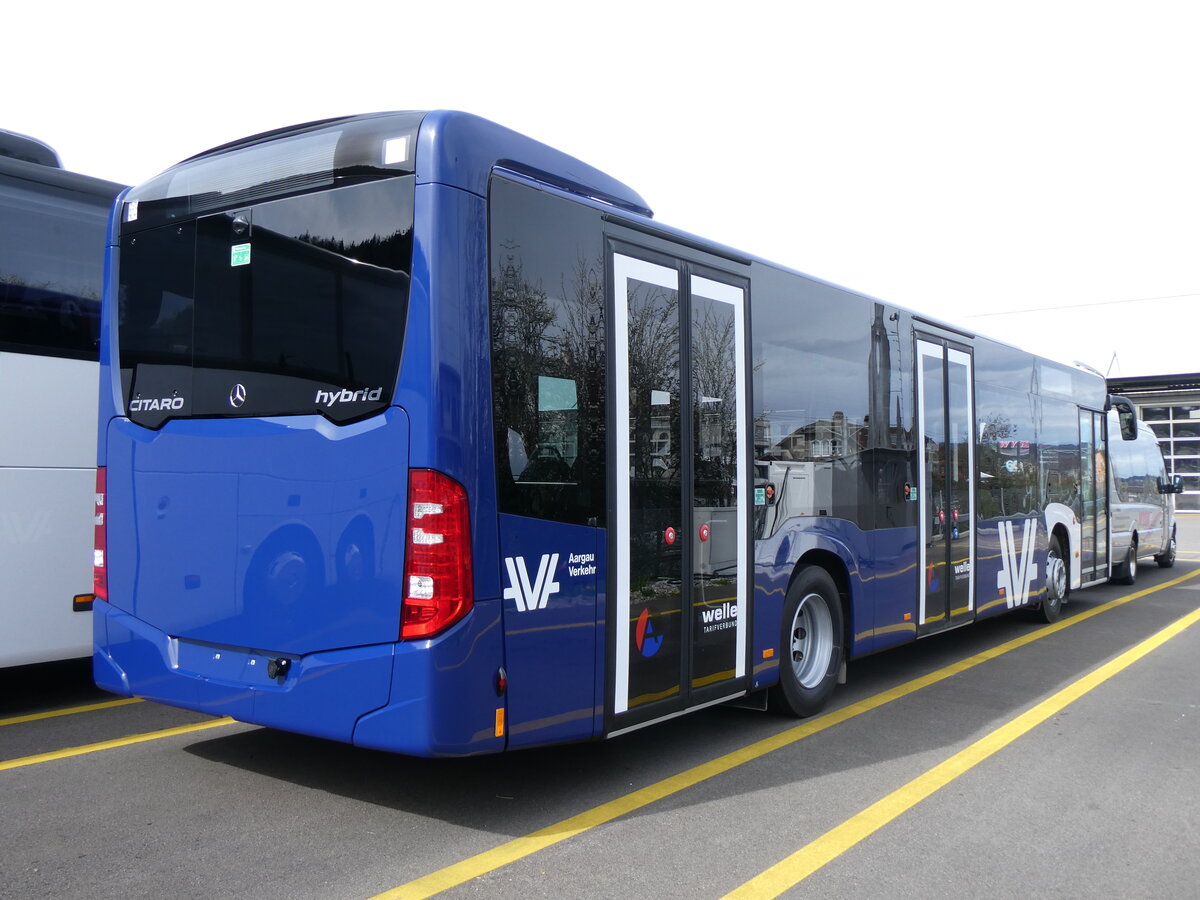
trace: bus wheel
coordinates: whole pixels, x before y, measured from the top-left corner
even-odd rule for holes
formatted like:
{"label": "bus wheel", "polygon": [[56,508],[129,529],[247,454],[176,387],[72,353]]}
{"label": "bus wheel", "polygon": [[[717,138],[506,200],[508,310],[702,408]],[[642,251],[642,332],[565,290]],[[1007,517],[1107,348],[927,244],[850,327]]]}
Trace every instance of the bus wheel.
{"label": "bus wheel", "polygon": [[1161,554],[1155,556],[1154,558],[1159,567],[1164,568],[1170,568],[1175,565],[1177,548],[1175,535],[1172,533],[1167,549]]}
{"label": "bus wheel", "polygon": [[1060,539],[1056,536],[1051,536],[1047,553],[1045,594],[1038,611],[1038,618],[1047,623],[1052,623],[1058,621],[1067,598],[1068,586],[1067,570],[1063,557]]}
{"label": "bus wheel", "polygon": [[1112,579],[1116,583],[1127,585],[1135,584],[1137,573],[1137,540],[1135,536],[1131,541],[1125,561],[1117,568]]}
{"label": "bus wheel", "polygon": [[803,717],[818,713],[829,700],[837,681],[843,653],[843,616],[838,590],[831,576],[822,568],[811,566],[802,570],[789,588],[783,614],[781,640],[782,655],[779,687],[775,693],[775,706],[781,711]]}

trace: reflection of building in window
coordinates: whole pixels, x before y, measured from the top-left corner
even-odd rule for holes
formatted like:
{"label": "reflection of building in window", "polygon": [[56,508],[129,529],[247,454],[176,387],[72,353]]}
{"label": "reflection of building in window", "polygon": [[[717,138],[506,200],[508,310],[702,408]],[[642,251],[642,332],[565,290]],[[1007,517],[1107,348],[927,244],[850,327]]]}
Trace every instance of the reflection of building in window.
{"label": "reflection of building in window", "polygon": [[726,406],[720,398],[702,397],[698,417],[699,438],[697,450],[699,458],[707,460],[730,460],[733,456],[733,443],[736,439],[736,425],[725,413]]}
{"label": "reflection of building in window", "polygon": [[576,382],[572,379],[538,375],[538,449],[553,448],[557,457],[568,465],[573,465],[578,455],[578,408]]}
{"label": "reflection of building in window", "polygon": [[865,423],[861,424],[853,422],[840,412],[834,412],[831,418],[813,421],[784,432],[776,441],[775,434],[787,428],[781,419],[770,421],[761,419],[756,422],[756,442],[760,447],[760,454],[768,458],[800,460],[815,459],[836,459],[860,452],[866,448],[868,430]]}
{"label": "reflection of building in window", "polygon": [[653,417],[651,421],[651,449],[652,465],[655,470],[663,470],[668,469],[671,452],[671,440],[670,421],[665,417]]}

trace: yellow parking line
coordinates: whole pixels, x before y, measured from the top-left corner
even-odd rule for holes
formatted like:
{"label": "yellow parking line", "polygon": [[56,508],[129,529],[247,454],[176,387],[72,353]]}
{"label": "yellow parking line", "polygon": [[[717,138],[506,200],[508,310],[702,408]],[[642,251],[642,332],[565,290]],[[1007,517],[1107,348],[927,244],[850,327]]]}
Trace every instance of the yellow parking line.
{"label": "yellow parking line", "polygon": [[837,710],[811,719],[777,734],[556,823],[376,895],[372,900],[413,900],[429,897],[527,857],[541,850],[622,816],[831,727],[883,706],[988,661],[1144,596],[1179,584],[1200,574],[1197,570],[1159,585],[1123,596],[977,654],[931,673]]}
{"label": "yellow parking line", "polygon": [[946,760],[818,838],[725,896],[724,900],[777,897],[914,806],[1145,656],[1200,620],[1200,609],[1197,609],[1080,679]]}
{"label": "yellow parking line", "polygon": [[12,725],[63,716],[94,711],[143,702],[140,698],[124,698],[116,700],[32,714],[0,719],[0,726]]}
{"label": "yellow parking line", "polygon": [[233,724],[235,720],[226,717],[213,720],[120,738],[4,761],[0,761],[0,771],[24,767],[154,740],[192,733]]}

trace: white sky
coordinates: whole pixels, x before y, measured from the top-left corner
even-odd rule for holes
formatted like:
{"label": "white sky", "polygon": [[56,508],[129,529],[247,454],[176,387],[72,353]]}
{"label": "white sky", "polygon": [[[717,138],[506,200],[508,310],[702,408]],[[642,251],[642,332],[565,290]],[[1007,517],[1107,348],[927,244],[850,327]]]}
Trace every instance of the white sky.
{"label": "white sky", "polygon": [[133,184],[187,156],[237,137],[327,116],[390,109],[458,108],[489,118],[578,156],[639,190],[662,221],[815,275],[1054,357],[1127,376],[1200,372],[1200,4],[1188,1],[1064,2],[752,2],[441,2],[115,2],[18,4],[3,14],[5,87],[0,98],[0,126],[48,141],[72,170]]}

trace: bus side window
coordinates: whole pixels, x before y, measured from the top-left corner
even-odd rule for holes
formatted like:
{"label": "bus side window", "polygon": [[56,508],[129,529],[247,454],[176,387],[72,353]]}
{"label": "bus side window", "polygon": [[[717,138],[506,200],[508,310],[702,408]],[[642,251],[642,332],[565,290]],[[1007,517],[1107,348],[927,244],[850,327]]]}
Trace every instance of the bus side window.
{"label": "bus side window", "polygon": [[80,202],[69,191],[46,186],[35,188],[7,182],[0,191],[0,246],[5,254],[0,269],[0,344],[6,350],[43,355],[97,360],[100,301],[99,293],[103,262],[103,230],[107,215],[102,201]]}
{"label": "bus side window", "polygon": [[495,176],[490,189],[492,400],[499,512],[575,524],[604,524],[606,508],[605,347],[603,248],[598,213],[587,208]]}

